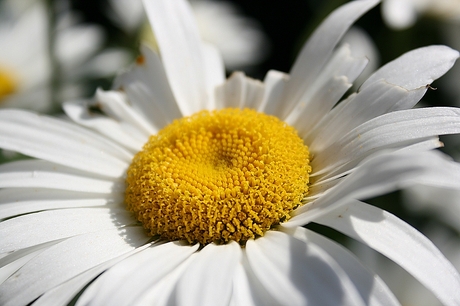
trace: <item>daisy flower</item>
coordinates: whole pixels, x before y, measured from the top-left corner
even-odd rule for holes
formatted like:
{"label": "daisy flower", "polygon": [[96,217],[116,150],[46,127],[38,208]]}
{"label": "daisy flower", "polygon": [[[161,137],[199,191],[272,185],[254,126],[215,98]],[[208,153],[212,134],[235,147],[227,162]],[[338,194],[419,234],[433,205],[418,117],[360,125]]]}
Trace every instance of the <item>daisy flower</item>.
{"label": "daisy flower", "polygon": [[[48,55],[48,49],[46,11],[44,7],[37,3],[17,16],[12,17],[8,17],[6,13],[1,16],[0,23],[0,105],[8,107],[9,106],[23,107],[29,105],[36,110],[44,110],[51,99],[49,84],[51,76],[51,61]],[[2,10],[12,10],[6,4],[2,4]]]}
{"label": "daisy flower", "polygon": [[[105,50],[101,52],[104,36],[102,29],[96,26],[77,23],[77,17],[67,10],[63,10],[57,18],[57,23],[55,33],[55,44],[52,52],[56,58],[52,58],[49,48],[49,38],[50,26],[46,9],[42,1],[8,1],[2,4],[2,13],[0,17],[0,107],[8,107],[25,108],[47,113],[53,109],[53,86],[52,82],[53,74],[53,61],[57,61],[60,67],[59,76],[61,85],[58,90],[56,100],[81,97],[86,93],[82,82],[84,78],[114,75],[116,70],[128,63],[127,53],[119,49]],[[104,67],[93,62],[93,56],[95,61],[106,63]]]}
{"label": "daisy flower", "polygon": [[73,122],[20,110],[0,110],[0,147],[38,158],[0,166],[0,267],[0,305],[62,305],[74,300],[77,305],[323,305],[398,305],[398,301],[379,277],[365,267],[343,246],[303,226],[311,222],[328,226],[362,242],[393,260],[420,281],[446,305],[460,304],[460,278],[457,271],[426,237],[398,218],[361,200],[416,183],[454,187],[459,183],[459,166],[431,150],[441,145],[436,135],[460,132],[460,111],[455,108],[411,109],[427,90],[426,86],[446,72],[458,57],[458,52],[443,46],[432,46],[412,51],[379,69],[363,83],[359,91],[339,102],[366,63],[366,59],[353,57],[347,44],[336,46],[349,26],[378,2],[374,0],[353,1],[337,9],[322,23],[305,45],[289,74],[270,70],[263,82],[248,78],[239,71],[225,81],[222,62],[217,51],[201,41],[190,6],[185,1],[145,0],[144,5],[158,42],[160,55],[145,46],[132,69],[120,75],[111,91],[98,91],[93,102],[67,102],[63,108]]}
{"label": "daisy flower", "polygon": [[[257,64],[264,60],[268,53],[269,45],[268,39],[261,29],[259,24],[253,19],[242,15],[236,4],[228,1],[198,0],[192,0],[191,4],[201,37],[205,41],[214,45],[220,52],[227,69],[231,70],[246,68]],[[110,0],[110,6],[112,19],[127,33],[132,33],[140,29],[141,39],[147,41],[156,47],[156,43],[149,26],[143,26],[145,23],[145,14],[141,0]]]}

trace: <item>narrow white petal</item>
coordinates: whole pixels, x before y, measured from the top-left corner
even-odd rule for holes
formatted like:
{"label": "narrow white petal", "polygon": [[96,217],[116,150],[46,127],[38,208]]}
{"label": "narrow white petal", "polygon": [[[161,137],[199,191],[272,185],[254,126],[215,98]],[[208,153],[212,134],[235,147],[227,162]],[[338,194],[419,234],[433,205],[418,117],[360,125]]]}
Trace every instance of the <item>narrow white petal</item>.
{"label": "narrow white petal", "polygon": [[94,280],[100,274],[130,255],[137,252],[145,246],[142,246],[110,260],[96,266],[72,278],[49,290],[38,298],[33,304],[35,306],[55,306],[68,305],[78,293]]}
{"label": "narrow white petal", "polygon": [[282,103],[282,95],[286,85],[289,79],[289,75],[285,73],[274,70],[270,70],[266,75],[263,82],[265,86],[264,95],[262,101],[258,107],[258,111],[269,114],[274,114],[276,111],[279,103]]}
{"label": "narrow white petal", "polygon": [[128,211],[121,209],[97,208],[79,208],[77,209],[69,209],[53,210],[24,215],[4,221],[0,223],[0,234],[3,238],[0,243],[0,253],[14,251],[51,241],[102,230],[118,228],[135,223],[135,220]]}
{"label": "narrow white petal", "polygon": [[261,103],[263,99],[264,92],[264,88],[263,83],[258,80],[246,77],[246,87],[244,100],[240,107],[245,108],[258,109],[258,108]]}
{"label": "narrow white petal", "polygon": [[0,284],[2,283],[14,273],[18,270],[29,261],[40,253],[42,252],[42,250],[38,250],[34,252],[26,255],[20,258],[15,261],[1,267],[0,270]]}
{"label": "narrow white petal", "polygon": [[[97,104],[102,110],[105,113],[116,120],[128,123],[139,130],[143,134],[145,138],[157,132],[155,128],[151,125],[149,121],[144,119],[142,115],[137,111],[133,107],[128,100],[126,94],[121,91],[105,91],[101,89],[97,89],[95,96]],[[148,82],[146,81],[155,82],[152,79],[142,80]],[[145,62],[149,62],[147,58]]]}
{"label": "narrow white petal", "polygon": [[7,255],[0,259],[0,284],[2,283],[10,276],[18,270],[29,261],[36,256],[42,252],[47,248],[59,242],[59,241],[55,241],[33,246],[29,248],[20,250],[10,253],[2,253]]}
{"label": "narrow white petal", "polygon": [[203,58],[203,47],[191,8],[185,1],[154,0],[152,1],[144,1],[144,6],[158,44],[162,60],[170,86],[181,111],[184,116],[188,116],[198,111],[209,107],[208,102],[206,83],[206,69],[205,62]]}
{"label": "narrow white petal", "polygon": [[[169,273],[161,280],[147,292],[142,296],[138,297],[135,303],[137,305],[147,305],[164,306],[168,306],[177,304],[175,299],[174,290],[177,284],[185,271],[198,255],[198,251],[190,256],[182,263],[175,269]],[[80,304],[76,305],[80,306]]]}
{"label": "narrow white petal", "polygon": [[336,51],[321,72],[314,81],[305,88],[303,93],[297,104],[284,121],[300,130],[300,135],[306,135],[333,107],[351,86],[356,77],[362,72],[368,61],[365,57],[356,58],[352,54],[349,46],[345,44]]}
{"label": "narrow white petal", "polygon": [[430,152],[413,153],[407,154],[403,152],[396,152],[382,155],[366,160],[350,174],[342,179],[341,182],[326,192],[320,197],[314,201],[298,208],[294,212],[294,217],[282,224],[286,227],[292,227],[306,224],[315,220],[319,217],[344,204],[351,199],[361,199],[376,196],[418,183],[423,183],[431,185],[437,185],[460,189],[460,176],[454,163],[448,161],[435,152]]}
{"label": "narrow white petal", "polygon": [[231,300],[233,277],[237,264],[240,260],[242,255],[241,248],[236,242],[231,242],[224,245],[210,244],[204,247],[197,255],[194,261],[185,270],[178,283],[175,292],[175,297],[177,305],[216,305],[220,304],[225,305]]}
{"label": "narrow white petal", "polygon": [[[272,305],[276,300],[274,297],[274,293],[269,291],[259,279],[259,278],[254,272],[248,259],[248,253],[246,247],[243,250],[243,256],[241,261],[236,269],[234,281],[235,284],[239,279],[239,277],[244,277],[247,281],[248,287],[244,288],[243,290],[243,294],[250,294],[250,299],[244,302],[240,305],[246,305],[243,303],[248,303],[249,306],[253,304],[262,306],[267,305]],[[244,297],[239,297],[235,296],[237,292],[243,289],[239,288],[243,284],[238,284],[234,290],[235,294],[231,298],[236,301],[240,300]]]}
{"label": "narrow white petal", "polygon": [[126,253],[147,242],[149,238],[141,227],[135,227],[121,230],[110,230],[81,235],[70,238],[49,248],[29,261],[19,270],[4,282],[0,287],[0,304],[7,306],[10,305],[24,305],[29,303],[47,291],[89,269]]}
{"label": "narrow white petal", "polygon": [[[249,277],[244,265],[241,262],[236,265],[234,277],[232,285],[232,294],[231,299],[229,305],[234,306],[238,306],[267,305],[270,301],[265,301],[261,296],[254,292],[253,292],[252,288],[254,284]],[[265,295],[266,298],[270,295]]]}
{"label": "narrow white petal", "polygon": [[[443,143],[439,141],[439,137],[435,136],[436,137],[428,137],[401,143],[397,146],[393,148],[387,147],[383,150],[377,151],[370,154],[369,157],[370,158],[380,155],[387,154],[391,152],[414,152],[414,153],[432,150],[438,148],[443,147]],[[354,171],[362,161],[360,158],[346,163],[329,170],[320,175],[316,174],[312,175],[314,182],[311,186],[310,194],[313,194],[313,189],[318,188],[324,190],[328,189],[327,185],[333,186],[332,182]]]}
{"label": "narrow white petal", "polygon": [[58,119],[19,110],[0,110],[0,147],[27,155],[90,172],[111,177],[120,177],[124,173],[132,158],[132,154],[127,152],[126,150],[105,138],[81,127]]}
{"label": "narrow white petal", "polygon": [[[126,92],[129,101],[136,113],[132,115],[133,120],[140,117],[145,130],[150,134],[154,134],[159,130],[174,120],[183,116],[180,111],[170,87],[163,65],[158,54],[145,45],[141,45],[141,55],[130,70],[118,76],[115,82],[115,87]],[[108,97],[97,92],[97,98],[103,102],[108,103]]]}
{"label": "narrow white petal", "polygon": [[400,149],[401,151],[412,152],[428,151],[443,147],[445,145],[438,139],[440,138],[436,136],[434,137],[429,137],[428,139]]}
{"label": "narrow white petal", "polygon": [[398,264],[411,274],[435,294],[444,305],[460,305],[460,276],[453,266],[429,239],[408,224],[391,214],[373,206],[357,201],[350,201],[347,205],[314,221],[333,228],[366,244],[389,258]]}
{"label": "narrow white petal", "polygon": [[332,110],[317,128],[318,131],[314,138],[317,143],[311,144],[317,151],[340,138],[345,133],[365,122],[383,114],[397,110],[412,108],[425,94],[428,85],[448,71],[452,66],[458,56],[458,52],[444,46],[431,46],[414,50],[385,65],[372,75],[361,87],[358,93]]}
{"label": "narrow white petal", "polygon": [[82,171],[46,161],[40,160],[23,160],[0,165],[0,188],[18,187],[37,188],[46,188],[86,192],[110,194],[111,193],[124,190],[124,183],[119,180],[115,180],[101,177],[94,174],[90,174]]}
{"label": "narrow white petal", "polygon": [[222,57],[217,48],[209,44],[203,43],[203,50],[204,56],[203,56],[205,68],[205,75],[207,92],[209,99],[209,109],[216,109],[215,92],[216,87],[221,84],[225,82],[225,70],[224,63]]}
{"label": "narrow white petal", "polygon": [[286,118],[285,122],[294,127],[295,127],[300,137],[304,139],[306,144],[312,142],[306,137],[312,130],[312,129],[321,119],[324,116],[352,85],[346,77],[333,77],[318,91],[316,91],[314,96],[298,104],[291,113],[291,115]]}
{"label": "narrow white petal", "polygon": [[322,304],[335,305],[364,305],[363,301],[347,276],[337,263],[325,252],[313,244],[307,244],[291,236],[281,232],[269,231],[262,237],[256,240],[248,240],[246,247],[247,256],[252,269],[266,289],[275,299],[274,303],[281,305],[318,305]]}
{"label": "narrow white petal", "polygon": [[427,89],[424,88],[408,91],[400,87],[391,85],[382,80],[359,92],[350,96],[339,104],[326,115],[323,119],[311,132],[305,141],[308,142],[311,150],[318,153],[322,152],[330,145],[341,138],[356,127],[374,118],[392,111],[395,104],[399,103],[406,104],[406,108],[410,108],[416,104],[424,94]]}
{"label": "narrow white petal", "polygon": [[124,197],[124,193],[118,192],[114,192],[110,194],[103,194],[87,193],[59,190],[50,189],[13,188],[0,189],[0,220],[18,215],[44,210],[63,208],[85,207],[110,206],[120,207],[123,202]]}
{"label": "narrow white petal", "polygon": [[460,133],[460,110],[456,108],[422,108],[397,111],[380,116],[361,125],[351,131],[329,146],[325,148],[323,154],[317,154],[312,162],[313,169],[317,169],[315,176],[335,168],[345,163],[356,160],[361,160],[365,157],[377,151],[402,146],[406,146],[408,142],[413,141],[421,140],[425,141],[427,137],[449,134]]}
{"label": "narrow white petal", "polygon": [[329,254],[341,267],[352,281],[366,303],[366,305],[379,305],[383,306],[388,305],[399,305],[399,303],[394,295],[386,285],[380,278],[380,277],[366,269],[355,256],[355,255],[338,243],[325,237],[302,227],[297,227],[290,231],[294,237],[307,243],[314,243]]}
{"label": "narrow white petal", "polygon": [[242,72],[234,72],[226,82],[220,86],[216,88],[216,104],[217,108],[248,108],[257,109],[263,99],[264,89],[263,85],[260,81],[249,78]]}
{"label": "narrow white petal", "polygon": [[291,77],[285,89],[283,97],[284,103],[278,105],[274,114],[279,114],[280,118],[284,119],[299,101],[306,88],[312,84],[330,58],[335,46],[347,30],[359,17],[378,3],[378,0],[365,0],[363,1],[353,1],[341,6],[329,15],[315,31],[303,47],[290,73]]}
{"label": "narrow white petal", "polygon": [[139,134],[135,128],[126,123],[117,121],[104,115],[90,113],[89,109],[84,101],[73,101],[63,103],[63,108],[66,114],[75,122],[80,125],[96,131],[122,146],[128,149],[134,154],[141,150],[147,138],[139,137]]}
{"label": "narrow white petal", "polygon": [[198,249],[199,244],[192,246],[184,245],[177,242],[171,242],[158,245],[154,245],[141,251],[129,257],[107,271],[93,283],[83,294],[79,303],[85,304],[85,300],[89,305],[134,305],[135,301],[169,273],[175,269],[194,252]]}
{"label": "narrow white petal", "polygon": [[421,87],[425,87],[446,73],[452,67],[459,56],[459,52],[446,46],[428,46],[411,51],[406,53],[395,60],[383,66],[365,81],[360,89],[364,89],[381,80],[385,80],[386,82],[403,88],[407,90],[413,90]]}

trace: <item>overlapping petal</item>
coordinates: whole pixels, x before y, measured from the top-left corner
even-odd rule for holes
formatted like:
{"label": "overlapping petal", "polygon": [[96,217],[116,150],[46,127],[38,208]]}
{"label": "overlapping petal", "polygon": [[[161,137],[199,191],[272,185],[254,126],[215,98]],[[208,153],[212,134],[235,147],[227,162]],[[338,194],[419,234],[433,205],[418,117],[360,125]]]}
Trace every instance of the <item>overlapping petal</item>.
{"label": "overlapping petal", "polygon": [[316,219],[316,222],[332,227],[368,245],[391,259],[400,265],[434,293],[445,305],[458,305],[460,301],[460,275],[452,265],[433,244],[430,240],[411,226],[389,213],[373,206],[357,201],[349,201],[345,206],[326,216]]}
{"label": "overlapping petal", "polygon": [[65,281],[66,281],[89,269],[130,251],[146,243],[150,239],[144,233],[142,228],[138,227],[133,227],[120,230],[107,230],[76,236],[63,241],[47,249],[29,261],[20,269],[3,283],[0,285],[0,303],[3,305],[24,305],[31,302],[42,294]]}
{"label": "overlapping petal", "polygon": [[131,161],[132,155],[122,147],[96,133],[91,132],[79,126],[58,119],[19,110],[0,110],[0,145],[3,149],[7,149],[74,168],[111,177],[120,177],[124,172]]}

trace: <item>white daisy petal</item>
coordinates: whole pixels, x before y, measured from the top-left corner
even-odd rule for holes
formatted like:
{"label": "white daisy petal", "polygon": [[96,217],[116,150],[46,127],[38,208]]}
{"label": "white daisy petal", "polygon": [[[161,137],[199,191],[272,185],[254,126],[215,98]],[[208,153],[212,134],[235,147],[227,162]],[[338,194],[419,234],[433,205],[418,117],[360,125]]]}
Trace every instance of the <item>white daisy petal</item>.
{"label": "white daisy petal", "polygon": [[63,108],[66,114],[75,122],[83,126],[94,130],[105,136],[115,142],[130,150],[134,154],[142,149],[143,144],[145,143],[146,137],[139,136],[138,131],[130,125],[123,122],[118,122],[113,119],[103,115],[91,114],[84,101],[73,101],[63,103]]}
{"label": "white daisy petal", "polygon": [[198,249],[199,245],[189,246],[181,244],[177,242],[172,242],[159,245],[154,245],[139,252],[122,261],[99,277],[83,294],[79,303],[83,304],[100,305],[134,305],[136,300],[146,292],[166,275],[176,268],[182,262]]}
{"label": "white daisy petal", "polygon": [[265,89],[263,98],[257,110],[264,113],[271,114],[275,112],[278,105],[281,101],[283,92],[286,85],[290,77],[288,74],[274,70],[270,70],[266,75],[264,81]]}
{"label": "white daisy petal", "polygon": [[376,275],[367,270],[352,253],[341,245],[325,237],[307,229],[301,227],[297,227],[288,233],[293,235],[294,237],[307,243],[313,243],[317,245],[329,254],[340,266],[350,278],[366,303],[366,305],[400,305],[396,298],[383,281]]}
{"label": "white daisy petal", "polygon": [[[115,88],[120,88],[125,91],[130,102],[137,113],[132,115],[133,119],[141,117],[146,130],[150,134],[155,134],[163,127],[177,118],[183,117],[178,107],[166,75],[163,64],[158,55],[158,54],[145,45],[141,45],[141,54],[136,63],[129,71],[118,76],[115,82]],[[105,100],[109,99],[99,94],[98,99]]]}
{"label": "white daisy petal", "polygon": [[335,51],[332,57],[321,71],[321,73],[305,90],[298,103],[284,121],[297,128],[302,135],[311,130],[333,107],[352,85],[352,83],[365,67],[368,61],[365,57],[355,58],[352,54],[349,46],[345,44]]}
{"label": "white daisy petal", "polygon": [[312,137],[308,139],[312,150],[320,151],[325,147],[339,139],[346,133],[361,124],[376,117],[389,112],[411,108],[421,99],[427,90],[427,86],[450,69],[458,56],[458,52],[447,47],[441,46],[430,46],[409,52],[384,66],[372,75],[361,87],[359,92],[340,104],[328,114],[322,122],[312,132]]}
{"label": "white daisy petal", "polygon": [[439,137],[435,136],[437,137],[429,137],[428,139],[400,149],[400,151],[415,152],[425,151],[432,150],[442,147],[443,147],[443,143],[439,140]]}
{"label": "white daisy petal", "polygon": [[434,152],[422,152],[418,154],[409,154],[398,152],[381,155],[365,161],[353,172],[347,176],[338,184],[316,200],[306,205],[297,208],[294,212],[294,217],[282,224],[286,227],[292,227],[306,224],[313,221],[317,218],[344,204],[351,198],[360,199],[372,197],[396,190],[400,188],[418,183],[435,184],[450,186],[453,188],[459,188],[459,174],[452,168],[452,164],[447,161]]}
{"label": "white daisy petal", "polygon": [[[0,253],[14,251],[36,245],[77,235],[109,229],[118,228],[135,223],[135,221],[132,216],[128,211],[121,209],[95,208],[79,208],[77,209],[64,209],[47,211],[29,214],[6,220],[0,224],[0,234],[4,237],[0,243]],[[36,231],[38,227],[41,231]]]}
{"label": "white daisy petal", "polygon": [[423,88],[446,73],[452,67],[459,56],[459,52],[446,46],[428,46],[411,51],[406,53],[395,60],[383,66],[366,80],[360,89],[364,89],[370,86],[375,82],[383,80],[391,84],[405,88],[407,90],[414,90],[421,87]]}
{"label": "white daisy petal", "polygon": [[227,304],[230,300],[232,289],[233,276],[235,272],[235,268],[242,255],[241,248],[238,243],[233,241],[224,245],[210,244],[204,247],[197,255],[195,259],[186,269],[180,279],[175,290],[175,300],[178,305],[208,305]]}
{"label": "white daisy petal", "polygon": [[203,56],[206,73],[205,72],[207,93],[209,100],[209,109],[216,109],[215,92],[215,88],[219,85],[225,82],[225,69],[222,57],[217,48],[210,44],[203,43],[203,50],[204,56]]}
{"label": "white daisy petal", "polygon": [[224,84],[216,88],[216,103],[217,109],[228,108],[251,108],[256,109],[263,99],[264,89],[263,85],[260,81],[249,78],[242,72],[234,72]]}
{"label": "white daisy petal", "polygon": [[357,201],[349,201],[343,208],[314,221],[334,228],[366,244],[394,261],[410,273],[435,294],[444,305],[460,305],[460,276],[452,265],[434,245],[429,239],[408,224],[389,213],[373,206]]}
{"label": "white daisy petal", "polygon": [[246,306],[255,305],[267,305],[271,300],[264,300],[263,297],[267,298],[270,295],[266,294],[258,294],[253,292],[252,287],[254,286],[254,282],[249,278],[247,268],[242,263],[238,263],[235,268],[235,272],[233,281],[232,286],[232,295],[230,300],[229,305],[234,306],[238,306],[242,305]]}
{"label": "white daisy petal", "polygon": [[102,194],[75,192],[51,189],[13,188],[0,189],[0,219],[3,219],[18,215],[44,210],[62,208],[85,207],[110,206],[117,206],[123,203],[124,193],[114,192],[110,194]]}
{"label": "white daisy petal", "polygon": [[95,266],[132,250],[136,247],[145,243],[149,238],[141,227],[134,227],[121,230],[108,230],[72,237],[49,248],[32,259],[19,270],[4,282],[0,287],[0,304],[5,305],[24,305],[29,303],[50,289]]}
{"label": "white daisy petal", "polygon": [[[355,159],[339,166],[319,176],[315,175],[314,183],[310,187],[309,194],[313,195],[315,189],[327,190],[331,187],[338,183],[340,178],[354,171],[359,165],[362,160],[360,159]],[[432,150],[438,148],[443,147],[443,143],[439,141],[439,137],[430,137],[422,138],[402,143],[399,146],[392,148],[386,146],[385,150],[377,151],[369,155],[369,158],[395,151],[400,152],[420,152]]]}
{"label": "white daisy petal", "polygon": [[36,256],[42,252],[47,248],[61,241],[59,240],[37,245],[29,248],[16,251],[8,254],[4,253],[6,256],[0,259],[0,284],[2,283],[10,276],[18,270],[29,261]]}
{"label": "white daisy petal", "polygon": [[336,262],[328,255],[314,245],[307,244],[296,239],[291,236],[281,232],[269,231],[262,237],[256,240],[248,240],[246,250],[251,267],[261,282],[274,298],[278,305],[304,305],[308,304],[315,305],[325,304],[336,305],[365,305],[349,279]]}
{"label": "white daisy petal", "polygon": [[[144,305],[167,306],[174,305],[175,301],[173,292],[175,288],[183,273],[194,260],[198,255],[198,251],[187,258],[187,259],[176,268],[165,276],[158,284],[154,286],[145,294],[138,299],[135,303],[138,305]],[[80,306],[80,304],[76,305]]]}
{"label": "white daisy petal", "polygon": [[184,116],[188,116],[202,109],[206,109],[210,106],[207,94],[206,81],[206,71],[203,47],[196,24],[193,19],[193,13],[189,4],[184,1],[171,1],[157,0],[155,1],[144,1],[144,6],[155,35],[161,55],[162,60],[170,86],[181,111]]}
{"label": "white daisy petal", "polygon": [[36,251],[28,254],[8,264],[4,265],[1,266],[0,271],[0,284],[2,283],[13,274],[29,261],[40,253],[42,252],[42,250],[38,250]]}
{"label": "white daisy petal", "polygon": [[439,135],[460,133],[460,110],[456,108],[439,108],[424,108],[404,110],[394,112],[386,114],[364,123],[345,135],[328,147],[324,149],[325,153],[316,155],[312,162],[313,169],[317,169],[314,175],[319,175],[337,167],[344,163],[363,158],[378,150],[397,147],[402,145],[406,146],[409,141],[421,139],[424,140],[428,137]]}
{"label": "white daisy petal", "polygon": [[325,148],[341,138],[345,134],[349,132],[361,124],[366,122],[370,119],[377,117],[390,111],[396,101],[411,101],[414,105],[418,102],[425,92],[425,88],[412,91],[408,91],[400,87],[389,84],[382,80],[359,92],[350,96],[336,107],[324,117],[322,121],[310,132],[309,137],[304,141],[308,141],[311,150],[319,153],[324,151]]}
{"label": "white daisy petal", "polygon": [[285,122],[294,127],[295,127],[301,137],[308,143],[308,134],[312,131],[312,127],[322,118],[352,85],[347,78],[342,76],[343,77],[334,77],[327,82],[326,88],[321,88],[321,90],[317,91],[315,96],[311,97],[308,104],[304,103],[301,103],[297,105],[291,114],[296,114],[288,117]]}
{"label": "white daisy petal", "polygon": [[124,259],[125,258],[141,250],[145,246],[142,246],[117,257],[107,261],[88,270],[72,278],[49,290],[34,301],[33,306],[55,306],[68,305],[77,294],[88,284],[103,272]]}
{"label": "white daisy petal", "polygon": [[97,176],[92,174],[57,164],[42,160],[23,160],[0,165],[0,188],[16,187],[61,189],[62,190],[109,194],[115,191],[124,191],[124,183],[119,180],[115,180]]}
{"label": "white daisy petal", "polygon": [[144,119],[140,113],[136,111],[130,103],[133,103],[127,100],[127,96],[124,92],[116,91],[105,91],[101,89],[96,89],[95,100],[104,113],[118,121],[127,123],[134,127],[146,138],[155,133],[158,131],[149,123],[149,121]]}
{"label": "white daisy petal", "polygon": [[336,45],[347,30],[360,16],[373,7],[380,1],[376,0],[365,0],[363,1],[352,1],[340,7],[330,14],[315,31],[304,46],[297,58],[295,63],[290,72],[291,77],[285,89],[283,96],[282,103],[276,106],[275,112],[269,114],[278,114],[281,119],[284,119],[291,111],[305,93],[305,88],[308,88],[315,80],[329,59]]}
{"label": "white daisy petal", "polygon": [[0,146],[4,149],[16,151],[21,153],[78,169],[111,177],[118,177],[123,174],[131,160],[132,155],[122,148],[102,137],[78,126],[57,119],[20,110],[0,110]]}

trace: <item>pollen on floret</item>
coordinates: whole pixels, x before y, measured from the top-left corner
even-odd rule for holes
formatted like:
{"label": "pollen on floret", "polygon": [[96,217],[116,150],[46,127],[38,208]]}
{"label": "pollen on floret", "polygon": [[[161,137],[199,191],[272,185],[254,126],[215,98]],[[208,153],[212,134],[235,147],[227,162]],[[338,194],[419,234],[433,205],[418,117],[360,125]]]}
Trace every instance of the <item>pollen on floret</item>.
{"label": "pollen on floret", "polygon": [[302,141],[295,130],[277,118],[248,109],[241,110],[229,108],[217,111],[202,111],[191,116],[174,121],[149,139],[142,150],[136,154],[127,172],[127,186],[125,198],[128,210],[132,211],[152,236],[159,236],[168,240],[187,240],[191,243],[199,242],[204,245],[213,242],[225,243],[233,240],[243,245],[247,240],[263,236],[266,231],[283,221],[290,218],[290,212],[299,205],[308,192],[309,174],[311,170],[308,147]]}

